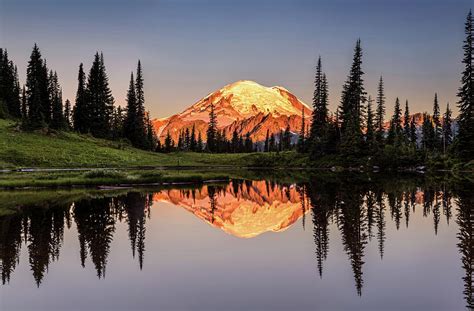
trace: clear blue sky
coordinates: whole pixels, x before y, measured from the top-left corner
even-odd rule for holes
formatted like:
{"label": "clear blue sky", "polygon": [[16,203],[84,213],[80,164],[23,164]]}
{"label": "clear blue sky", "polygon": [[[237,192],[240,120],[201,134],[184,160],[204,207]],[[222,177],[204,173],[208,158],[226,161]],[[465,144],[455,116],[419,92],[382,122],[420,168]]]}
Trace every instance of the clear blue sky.
{"label": "clear blue sky", "polygon": [[0,47],[7,48],[11,57],[19,67],[21,83],[24,82],[27,61],[34,42],[38,44],[50,68],[57,71],[64,91],[64,97],[74,100],[78,65],[82,61],[88,71],[95,51],[103,51],[112,89],[117,104],[124,104],[130,71],[135,69],[137,60],[141,59],[145,71],[146,105],[155,117],[163,117],[179,112],[210,92],[236,80],[249,79],[268,86],[281,84],[310,105],[312,95],[314,67],[317,56],[321,54],[324,69],[329,77],[331,109],[335,108],[339,102],[341,88],[349,69],[355,42],[360,36],[363,45],[366,88],[369,94],[375,95],[378,78],[382,73],[386,83],[388,113],[392,113],[395,98],[408,99],[413,111],[431,110],[434,93],[438,92],[443,111],[447,100],[454,106],[461,72],[462,45],[465,16],[473,5],[473,0],[387,0],[275,1],[255,0],[176,0],[172,1],[148,0],[127,1],[121,0],[0,0]]}

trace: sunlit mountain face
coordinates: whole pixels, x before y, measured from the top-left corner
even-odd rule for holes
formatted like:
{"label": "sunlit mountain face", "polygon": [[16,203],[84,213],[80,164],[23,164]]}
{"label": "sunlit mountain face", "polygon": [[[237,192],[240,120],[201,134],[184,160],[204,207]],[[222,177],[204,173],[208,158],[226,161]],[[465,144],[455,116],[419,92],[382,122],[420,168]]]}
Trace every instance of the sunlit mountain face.
{"label": "sunlit mountain face", "polygon": [[155,193],[153,199],[157,201],[165,201],[184,208],[211,225],[222,230],[231,235],[242,238],[252,238],[267,232],[278,232],[286,230],[309,211],[310,206],[301,188],[294,185],[278,186],[267,181],[234,181],[226,185],[220,186],[205,186],[200,189],[184,190],[176,189]]}
{"label": "sunlit mountain face", "polygon": [[270,134],[276,134],[283,130],[289,125],[292,133],[299,133],[301,129],[303,109],[305,115],[305,119],[310,120],[311,112],[310,108],[285,88],[277,86],[266,87],[252,81],[243,80],[225,86],[209,94],[181,113],[164,119],[155,119],[153,123],[158,136],[163,141],[169,131],[173,139],[177,141],[180,132],[186,128],[190,130],[195,127],[196,135],[200,132],[204,140],[206,139],[206,132],[208,125],[210,108],[213,103],[217,118],[218,128],[224,131],[229,139],[235,129],[242,135],[249,133],[254,141],[264,141],[268,129]]}

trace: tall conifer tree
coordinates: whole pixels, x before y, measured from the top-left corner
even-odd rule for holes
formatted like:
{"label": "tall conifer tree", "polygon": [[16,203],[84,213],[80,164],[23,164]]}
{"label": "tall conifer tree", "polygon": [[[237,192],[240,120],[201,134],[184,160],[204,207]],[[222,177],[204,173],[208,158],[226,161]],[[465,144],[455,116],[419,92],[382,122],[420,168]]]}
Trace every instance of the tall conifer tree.
{"label": "tall conifer tree", "polygon": [[462,62],[464,65],[464,70],[462,74],[461,83],[462,83],[458,93],[459,100],[458,104],[459,110],[458,125],[459,123],[458,144],[457,148],[460,157],[465,160],[472,160],[474,157],[474,19],[471,11],[470,10],[466,18],[465,29],[465,38],[463,47],[464,53],[464,57]]}

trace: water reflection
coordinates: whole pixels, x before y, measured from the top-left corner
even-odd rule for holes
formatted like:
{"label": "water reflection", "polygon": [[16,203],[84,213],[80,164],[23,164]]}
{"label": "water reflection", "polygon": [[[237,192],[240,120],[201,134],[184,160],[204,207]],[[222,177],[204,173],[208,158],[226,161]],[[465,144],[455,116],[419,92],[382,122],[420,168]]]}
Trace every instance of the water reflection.
{"label": "water reflection", "polygon": [[21,207],[19,213],[0,217],[0,270],[3,284],[8,284],[20,260],[23,243],[26,247],[30,269],[36,284],[40,286],[48,271],[48,267],[59,259],[64,242],[65,230],[76,229],[79,246],[77,253],[83,268],[87,259],[91,261],[99,278],[106,277],[108,258],[118,223],[126,224],[130,246],[130,252],[140,269],[144,269],[147,220],[151,217],[151,208],[154,201],[167,202],[185,209],[210,226],[238,238],[254,238],[268,232],[283,232],[299,221],[304,229],[312,224],[316,273],[322,280],[330,246],[335,247],[330,240],[332,227],[336,229],[349,262],[356,293],[363,296],[364,285],[365,257],[369,243],[375,243],[381,260],[383,260],[387,241],[387,223],[392,222],[397,230],[408,228],[415,217],[432,218],[432,233],[438,235],[441,221],[452,225],[451,219],[455,217],[457,228],[458,247],[463,271],[464,297],[467,308],[474,308],[473,293],[474,242],[472,222],[474,218],[474,195],[468,186],[460,187],[444,183],[406,182],[346,182],[316,179],[300,183],[279,184],[269,181],[235,180],[227,184],[206,185],[197,188],[167,189],[156,192],[136,191],[114,196],[99,196],[57,204],[38,203],[30,206]]}

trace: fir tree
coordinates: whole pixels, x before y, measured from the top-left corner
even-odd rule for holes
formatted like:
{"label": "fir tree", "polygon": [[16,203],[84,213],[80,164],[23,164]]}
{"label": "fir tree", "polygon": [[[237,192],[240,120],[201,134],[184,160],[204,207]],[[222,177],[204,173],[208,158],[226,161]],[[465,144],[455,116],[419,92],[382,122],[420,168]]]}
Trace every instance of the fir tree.
{"label": "fir tree", "polygon": [[82,62],[79,66],[78,81],[78,85],[76,94],[75,105],[73,111],[73,115],[72,117],[74,125],[75,130],[81,133],[89,133],[89,123],[90,117],[89,113],[90,113],[88,105],[87,107],[86,92],[86,86],[85,75]]}
{"label": "fir tree", "polygon": [[316,67],[315,82],[314,80],[315,89],[313,95],[313,109],[309,140],[311,148],[311,157],[314,158],[321,154],[323,149],[322,142],[327,127],[328,115],[328,99],[327,80],[325,75],[322,71],[321,57],[320,56]]}
{"label": "fir tree", "polygon": [[26,89],[25,86],[23,86],[22,91],[21,104],[22,122],[26,122],[26,121],[28,118],[27,101]]}
{"label": "fir tree", "polygon": [[459,118],[458,116],[459,131],[457,136],[458,144],[457,148],[460,157],[465,160],[472,160],[474,157],[474,19],[472,15],[472,11],[469,11],[465,25],[465,34],[466,36],[463,47],[464,53],[463,63],[465,67],[462,75],[461,82],[462,84],[458,93],[459,101],[458,105],[459,109]]}
{"label": "fir tree", "polygon": [[139,59],[137,67],[136,80],[135,88],[136,94],[136,125],[137,137],[136,145],[146,149],[147,144],[146,140],[145,115],[145,105],[144,86],[144,82],[141,63]]}
{"label": "fir tree", "polygon": [[416,148],[417,144],[417,131],[415,121],[414,115],[411,119],[410,124],[410,142],[414,144]]}
{"label": "fir tree", "polygon": [[433,117],[432,115],[434,126],[434,130],[435,136],[434,134],[435,143],[435,147],[437,147],[442,144],[440,144],[442,133],[441,120],[440,111],[437,93],[435,93],[433,108]]}
{"label": "fir tree", "polygon": [[8,53],[6,49],[4,50],[0,48],[0,113],[0,117],[4,117],[21,118],[21,105],[20,94],[21,90],[18,78],[18,73],[17,68],[14,64],[8,57]]}
{"label": "fir tree", "polygon": [[384,84],[382,76],[381,75],[379,82],[377,93],[376,103],[377,105],[375,121],[376,129],[376,137],[378,142],[382,144],[384,137],[384,133],[385,103]]}
{"label": "fir tree", "polygon": [[245,136],[244,147],[244,152],[249,153],[253,151],[253,144],[252,140],[250,136],[250,135],[249,131]]}
{"label": "fir tree", "polygon": [[90,132],[93,136],[105,138],[110,137],[110,126],[113,110],[114,99],[108,84],[108,78],[106,72],[103,54],[96,53],[94,59],[92,66],[89,73],[86,92],[87,105],[89,113],[89,125]]}
{"label": "fir tree", "polygon": [[194,123],[191,131],[190,144],[190,150],[194,152],[196,151],[196,144],[197,146],[195,130],[195,125]]}
{"label": "fir tree", "polygon": [[366,94],[363,83],[362,58],[362,51],[360,39],[359,39],[354,50],[354,55],[350,73],[344,86],[340,108],[341,112],[341,132],[342,136],[341,147],[342,154],[356,156],[360,154],[362,141],[362,118],[364,110],[363,104],[366,102]]}
{"label": "fir tree", "polygon": [[366,138],[366,142],[369,148],[369,150],[371,150],[374,144],[375,139],[374,126],[374,118],[372,110],[372,100],[370,96],[368,97],[367,106],[367,111]]}
{"label": "fir tree", "polygon": [[409,109],[408,100],[406,100],[404,118],[404,124],[403,131],[406,141],[410,141],[410,114]]}
{"label": "fir tree", "polygon": [[217,119],[215,114],[213,102],[210,106],[209,118],[209,122],[207,132],[207,147],[206,147],[209,152],[216,152],[217,150],[217,142],[216,138],[217,134]]}
{"label": "fir tree", "polygon": [[136,145],[140,140],[140,135],[139,130],[137,108],[137,99],[135,89],[135,82],[134,77],[132,71],[130,79],[129,88],[127,92],[127,96],[126,100],[127,104],[126,109],[126,114],[124,122],[124,133],[126,138],[129,139],[132,144]]}
{"label": "fir tree", "polygon": [[69,100],[70,99],[66,99],[64,109],[64,116],[65,128],[69,130],[70,128],[71,130],[71,104]]}
{"label": "fir tree", "polygon": [[390,144],[398,143],[401,135],[402,133],[401,116],[402,114],[398,97],[397,96],[394,108],[394,113],[391,120],[389,132],[387,138],[387,143]]}
{"label": "fir tree", "polygon": [[169,152],[173,151],[174,147],[174,143],[172,139],[169,131],[168,130],[164,143],[164,152],[170,153]]}
{"label": "fir tree", "polygon": [[198,152],[202,152],[204,148],[204,144],[203,143],[201,132],[199,130],[197,144],[196,148]]}
{"label": "fir tree", "polygon": [[443,140],[443,151],[445,154],[447,146],[451,145],[453,139],[452,126],[452,112],[450,109],[449,104],[448,102],[446,109],[446,111],[443,116],[442,134]]}
{"label": "fir tree", "polygon": [[51,110],[50,107],[50,103],[48,93],[48,74],[46,65],[42,58],[41,54],[37,45],[35,44],[28,63],[26,81],[28,113],[28,119],[24,127],[30,129],[37,129],[46,126],[50,119]]}
{"label": "fir tree", "polygon": [[64,119],[63,113],[62,92],[58,81],[58,77],[56,72],[53,73],[51,72],[49,80],[50,90],[49,89],[50,95],[50,101],[52,104],[52,117],[50,127],[57,130],[63,128],[65,124]]}
{"label": "fir tree", "polygon": [[270,143],[269,130],[267,129],[266,133],[266,137],[264,145],[264,152],[268,152],[271,150],[269,149]]}
{"label": "fir tree", "polygon": [[[306,151],[305,144],[306,140],[305,133],[305,119],[304,108],[303,106],[302,113],[302,123],[298,139],[297,146],[298,147],[297,150],[299,152],[304,152]],[[268,133],[267,136],[268,138]]]}
{"label": "fir tree", "polygon": [[434,149],[436,141],[435,136],[435,131],[433,125],[432,119],[430,115],[426,113],[423,114],[422,136],[422,146],[425,151],[427,150],[429,151]]}
{"label": "fir tree", "polygon": [[148,111],[146,114],[146,118],[147,134],[146,132],[147,148],[149,150],[155,150],[156,146],[157,139],[155,131],[154,131],[152,122],[149,116],[150,116],[150,113]]}

